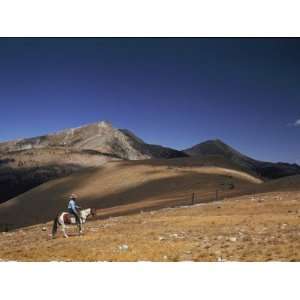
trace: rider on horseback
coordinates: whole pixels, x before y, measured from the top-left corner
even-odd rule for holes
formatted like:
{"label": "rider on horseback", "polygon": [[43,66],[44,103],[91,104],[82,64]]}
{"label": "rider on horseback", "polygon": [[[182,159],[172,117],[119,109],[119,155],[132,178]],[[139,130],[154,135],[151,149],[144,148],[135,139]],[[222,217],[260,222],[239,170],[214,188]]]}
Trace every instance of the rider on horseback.
{"label": "rider on horseback", "polygon": [[68,205],[68,212],[74,215],[76,220],[77,225],[78,224],[81,233],[81,221],[80,210],[80,206],[76,204],[75,199],[76,201],[77,197],[75,194],[72,194],[70,197],[70,199]]}

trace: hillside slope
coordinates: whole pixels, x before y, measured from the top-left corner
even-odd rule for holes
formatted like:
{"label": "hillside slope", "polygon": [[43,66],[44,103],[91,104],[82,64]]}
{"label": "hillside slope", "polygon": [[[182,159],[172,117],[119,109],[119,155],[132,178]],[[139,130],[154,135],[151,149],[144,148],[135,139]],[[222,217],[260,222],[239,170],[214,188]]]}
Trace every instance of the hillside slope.
{"label": "hillside slope", "polygon": [[0,218],[2,223],[11,224],[11,228],[30,225],[51,220],[55,217],[58,212],[66,209],[69,194],[75,191],[79,196],[79,203],[84,207],[95,207],[103,210],[108,208],[119,207],[119,213],[126,213],[135,209],[140,210],[153,207],[163,207],[167,205],[176,205],[180,203],[190,203],[192,192],[197,193],[198,199],[205,200],[215,199],[216,189],[225,188],[227,185],[234,188],[229,191],[230,195],[239,194],[262,183],[260,179],[241,171],[230,165],[225,161],[215,161],[216,167],[210,161],[208,167],[203,160],[187,158],[160,160],[130,161],[109,162],[98,168],[81,171],[72,175],[45,183],[0,205]]}
{"label": "hillside slope", "polygon": [[110,155],[99,153],[101,152],[86,150],[76,150],[61,148],[46,148],[26,150],[2,154],[0,161],[0,203],[4,202],[45,182],[54,179],[69,175],[82,169],[98,167],[112,160],[119,160],[118,158]]}

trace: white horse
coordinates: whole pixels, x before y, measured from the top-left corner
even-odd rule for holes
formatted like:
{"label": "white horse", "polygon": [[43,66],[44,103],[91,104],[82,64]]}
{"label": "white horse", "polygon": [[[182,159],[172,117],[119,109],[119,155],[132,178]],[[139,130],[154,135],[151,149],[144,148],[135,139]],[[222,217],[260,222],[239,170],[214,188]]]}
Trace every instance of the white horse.
{"label": "white horse", "polygon": [[[52,231],[52,237],[54,238],[56,234],[58,226],[59,225],[60,225],[65,238],[69,238],[65,230],[66,224],[71,225],[76,225],[76,220],[74,215],[70,213],[66,212],[63,212],[58,214],[54,220]],[[95,216],[96,214],[96,209],[94,208],[89,208],[80,211],[80,224],[78,224],[79,232],[79,234],[83,234],[83,225],[86,221],[89,216]]]}

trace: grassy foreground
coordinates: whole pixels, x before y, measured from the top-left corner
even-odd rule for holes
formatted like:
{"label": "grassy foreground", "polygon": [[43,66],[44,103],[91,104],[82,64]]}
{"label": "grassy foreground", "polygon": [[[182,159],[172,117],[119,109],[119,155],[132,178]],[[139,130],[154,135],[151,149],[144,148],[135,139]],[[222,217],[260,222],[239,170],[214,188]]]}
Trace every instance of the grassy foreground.
{"label": "grassy foreground", "polygon": [[224,200],[225,201],[179,208],[165,209],[128,216],[117,217],[104,220],[91,220],[86,224],[84,236],[77,236],[77,228],[69,227],[70,238],[64,239],[59,231],[56,239],[51,239],[50,235],[52,223],[42,224],[0,234],[0,260],[35,261],[300,261],[300,192],[287,192],[267,193]]}

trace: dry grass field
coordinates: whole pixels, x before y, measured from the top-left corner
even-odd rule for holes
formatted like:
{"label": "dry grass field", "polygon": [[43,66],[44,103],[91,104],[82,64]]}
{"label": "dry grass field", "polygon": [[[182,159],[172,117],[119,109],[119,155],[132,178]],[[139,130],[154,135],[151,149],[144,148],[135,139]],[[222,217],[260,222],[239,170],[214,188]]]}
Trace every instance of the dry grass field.
{"label": "dry grass field", "polygon": [[71,238],[63,238],[60,231],[55,239],[50,238],[52,223],[41,224],[0,234],[0,260],[36,261],[167,261],[300,261],[300,190],[291,191],[272,192],[243,196],[210,203],[138,213],[133,215],[91,220],[85,225],[85,232],[84,236],[78,236],[76,227],[67,228]]}

